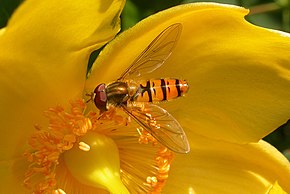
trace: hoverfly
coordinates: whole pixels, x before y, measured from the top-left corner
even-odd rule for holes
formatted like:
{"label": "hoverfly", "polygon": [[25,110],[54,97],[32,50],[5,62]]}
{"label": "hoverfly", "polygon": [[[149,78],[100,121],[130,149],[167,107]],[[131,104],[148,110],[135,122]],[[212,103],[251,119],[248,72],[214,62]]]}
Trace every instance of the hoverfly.
{"label": "hoverfly", "polygon": [[136,81],[139,76],[146,74],[151,73],[164,64],[164,63],[171,54],[178,40],[182,30],[182,26],[179,22],[168,27],[159,34],[145,49],[115,82],[111,83],[106,86],[104,83],[100,84],[95,88],[94,92],[90,95],[96,106],[101,112],[107,111],[111,106],[120,108],[131,117],[143,128],[149,132],[155,139],[168,148],[175,152],[182,153],[188,153],[190,150],[189,144],[185,133],[180,125],[174,117],[170,115],[167,111],[153,103],[155,102],[171,100],[180,96],[187,92],[188,88],[187,82],[183,80],[167,78],[168,79],[153,79],[145,81]]}

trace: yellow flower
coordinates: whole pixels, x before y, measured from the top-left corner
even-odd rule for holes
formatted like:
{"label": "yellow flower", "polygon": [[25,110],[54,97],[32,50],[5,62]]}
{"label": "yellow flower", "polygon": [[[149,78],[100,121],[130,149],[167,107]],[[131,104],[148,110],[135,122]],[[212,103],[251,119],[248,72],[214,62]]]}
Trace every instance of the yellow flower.
{"label": "yellow flower", "polygon": [[119,21],[119,16],[125,1],[106,1],[92,0],[84,2],[82,1],[66,1],[48,0],[42,1],[30,0],[23,3],[11,18],[7,27],[1,30],[0,43],[1,72],[0,85],[2,91],[0,103],[1,107],[1,143],[1,180],[0,193],[24,193],[29,191],[23,187],[24,174],[27,169],[27,163],[24,163],[23,152],[29,148],[27,145],[29,138],[35,130],[33,125],[47,126],[47,120],[42,113],[50,107],[54,107],[59,104],[68,107],[68,102],[82,97],[86,76],[87,61],[91,52],[100,47],[113,38],[120,28]]}
{"label": "yellow flower", "polygon": [[[1,160],[1,180],[0,193],[28,193],[23,183],[32,187],[36,185],[39,192],[53,189],[55,193],[108,193],[131,193],[158,192],[162,189],[166,193],[275,193],[290,192],[290,164],[275,148],[260,139],[272,131],[288,119],[290,111],[287,107],[290,103],[289,60],[290,39],[288,34],[257,27],[246,22],[243,18],[248,11],[238,7],[204,3],[183,5],[161,12],[146,19],[113,40],[102,52],[95,63],[86,82],[86,64],[90,52],[112,39],[119,29],[119,15],[123,5],[123,1],[62,1],[48,0],[41,1],[29,0],[24,3],[13,16],[6,29],[0,31],[1,91]],[[145,132],[137,133],[135,121],[130,121],[120,110],[114,110],[99,117],[92,103],[85,104],[79,99],[92,92],[98,83],[108,83],[116,80],[153,39],[164,29],[174,23],[181,23],[183,27],[182,33],[172,54],[163,66],[144,78],[174,77],[187,79],[190,85],[189,93],[183,98],[160,105],[170,112],[182,125],[189,139],[191,150],[190,154],[175,154],[160,145]],[[23,154],[29,159],[25,162]],[[34,150],[30,150],[27,141]]]}

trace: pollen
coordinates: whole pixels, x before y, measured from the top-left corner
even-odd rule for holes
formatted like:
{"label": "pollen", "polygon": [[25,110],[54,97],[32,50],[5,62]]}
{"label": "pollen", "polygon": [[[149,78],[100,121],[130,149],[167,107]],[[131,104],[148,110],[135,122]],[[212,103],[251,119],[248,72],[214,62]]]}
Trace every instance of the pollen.
{"label": "pollen", "polygon": [[90,150],[90,146],[84,142],[80,142],[79,145],[79,149],[83,150],[84,151],[89,151]]}
{"label": "pollen", "polygon": [[[36,131],[30,138],[28,142],[32,149],[27,151],[24,154],[30,163],[29,167],[25,175],[24,181],[24,185],[34,193],[57,193],[62,194],[65,192],[60,189],[56,189],[57,186],[55,169],[59,163],[60,156],[64,152],[71,149],[81,136],[85,134],[92,129],[92,123],[90,119],[84,115],[85,105],[82,100],[80,100],[71,103],[71,110],[68,112],[60,106],[52,108],[45,112],[45,115],[49,121],[49,127],[42,129],[39,125],[35,125]],[[35,177],[42,181],[34,182]],[[87,150],[87,146],[81,145]]]}
{"label": "pollen", "polygon": [[151,187],[155,187],[156,186],[158,181],[156,177],[155,176],[151,177],[149,175],[146,179],[146,181],[149,185],[150,184]]}
{"label": "pollen", "polygon": [[[86,111],[86,104],[82,99],[71,103],[71,108],[67,110],[60,106],[50,108],[44,113],[49,122],[48,127],[42,127],[39,125],[35,125],[35,131],[28,141],[31,149],[27,150],[24,154],[30,164],[27,170],[23,181],[25,186],[33,193],[42,194],[46,193],[63,194],[82,188],[80,194],[91,193],[100,193],[100,190],[91,190],[93,187],[88,187],[79,182],[77,182],[65,165],[62,155],[67,151],[76,146],[83,151],[87,152],[91,149],[88,144],[80,140],[85,135],[91,131],[105,135],[113,140],[118,147],[120,159],[120,176],[123,183],[131,193],[160,193],[166,182],[169,176],[170,168],[174,157],[173,153],[162,145],[147,131],[141,127],[123,112],[113,108],[101,114],[91,111]],[[146,116],[151,118],[151,115]]]}
{"label": "pollen", "polygon": [[[155,170],[150,170],[151,174],[153,171],[153,174],[147,176],[144,181],[143,183],[144,187],[143,189],[144,191],[145,189],[146,193],[154,194],[161,193],[162,189],[166,183],[166,181],[169,176],[170,168],[174,158],[174,153],[162,145],[158,143],[158,142],[149,132],[145,130],[141,127],[137,127],[137,131],[139,135],[139,139],[138,140],[139,144],[151,145],[153,147],[149,148],[152,149],[156,150],[155,155],[153,159],[151,164],[154,169]],[[143,170],[147,172],[146,168]],[[143,151],[145,155],[147,153]],[[139,154],[142,155],[142,153]]]}
{"label": "pollen", "polygon": [[66,194],[66,192],[61,189],[57,189],[53,191],[52,194]]}
{"label": "pollen", "polygon": [[140,127],[138,128],[137,129],[137,130],[140,136],[138,140],[139,143],[141,144],[145,144],[152,143],[152,145],[156,145],[157,144],[157,140],[148,132],[141,127]]}

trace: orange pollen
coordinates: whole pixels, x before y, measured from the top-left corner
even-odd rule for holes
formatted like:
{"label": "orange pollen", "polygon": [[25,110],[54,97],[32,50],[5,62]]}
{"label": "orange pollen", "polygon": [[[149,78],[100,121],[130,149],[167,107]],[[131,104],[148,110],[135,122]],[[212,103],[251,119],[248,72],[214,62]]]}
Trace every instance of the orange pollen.
{"label": "orange pollen", "polygon": [[[57,183],[56,184],[55,171],[56,167],[59,163],[59,158],[62,153],[72,148],[81,136],[85,135],[88,131],[93,129],[91,119],[84,115],[83,113],[86,107],[85,103],[81,100],[71,102],[71,109],[69,113],[59,106],[52,108],[45,112],[45,116],[49,119],[49,124],[48,128],[44,129],[37,125],[35,127],[36,131],[30,138],[28,142],[32,149],[24,153],[30,163],[24,179],[25,186],[37,194],[47,193],[64,194],[65,192],[60,189],[56,189]],[[37,177],[38,182],[34,181],[33,177]]]}
{"label": "orange pollen", "polygon": [[[169,175],[170,167],[174,157],[174,153],[165,147],[161,145],[160,146],[160,147],[156,154],[155,161],[157,168],[157,172],[155,176],[147,176],[145,185],[147,185],[151,187],[151,192],[148,193],[154,194],[161,193],[162,189],[164,186]],[[140,134],[139,141],[140,144],[146,144],[150,143],[154,146],[158,144],[157,140],[148,132],[146,130],[137,128],[138,133]]]}
{"label": "orange pollen", "polygon": [[61,189],[57,189],[53,191],[52,190],[52,194],[67,194]]}
{"label": "orange pollen", "polygon": [[[49,193],[56,194],[66,194],[58,185],[56,179],[56,170],[57,166],[61,160],[60,157],[64,152],[70,150],[74,145],[78,145],[79,149],[86,151],[90,151],[90,146],[85,143],[80,141],[80,137],[84,136],[88,131],[95,131],[111,137],[123,145],[122,142],[126,145],[125,138],[117,138],[119,137],[128,137],[128,130],[117,130],[117,126],[128,126],[131,122],[130,117],[118,115],[115,108],[110,109],[100,115],[94,112],[89,112],[85,115],[86,103],[82,100],[78,100],[71,103],[70,111],[66,111],[63,107],[59,106],[49,109],[45,112],[45,116],[48,120],[49,124],[47,128],[43,128],[38,125],[34,125],[36,130],[31,136],[28,142],[32,149],[25,152],[24,155],[30,164],[25,174],[24,180],[24,184],[32,193],[39,194]],[[153,155],[152,162],[154,163],[146,165],[148,169],[148,176],[141,179],[141,184],[136,185],[141,187],[145,186],[150,194],[160,193],[166,182],[169,175],[170,167],[174,157],[174,153],[162,145],[148,132],[139,126],[136,133],[133,129],[130,133],[136,140],[136,144],[147,144],[152,145]],[[122,177],[124,184],[129,182],[134,175]],[[158,124],[151,119],[149,124],[158,128]],[[126,154],[126,149],[124,146],[122,150]],[[124,169],[120,168],[121,176]],[[126,168],[126,163],[123,164]]]}
{"label": "orange pollen", "polygon": [[152,145],[156,145],[157,144],[157,140],[148,132],[141,127],[137,128],[137,130],[140,136],[138,140],[140,144],[145,144],[152,143]]}
{"label": "orange pollen", "polygon": [[83,150],[84,151],[89,151],[90,150],[90,146],[84,142],[80,142],[79,145],[79,149]]}

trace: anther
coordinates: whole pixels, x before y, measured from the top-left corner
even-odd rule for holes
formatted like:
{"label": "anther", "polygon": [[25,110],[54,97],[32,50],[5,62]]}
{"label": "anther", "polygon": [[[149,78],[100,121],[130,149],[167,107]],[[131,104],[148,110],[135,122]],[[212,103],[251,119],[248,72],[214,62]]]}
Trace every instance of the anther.
{"label": "anther", "polygon": [[80,149],[84,151],[89,151],[90,150],[90,146],[87,144],[83,142],[80,142],[79,145],[79,149]]}
{"label": "anther", "polygon": [[156,185],[158,181],[156,177],[155,176],[151,177],[149,175],[146,179],[146,182],[152,186],[152,187],[156,186]]}
{"label": "anther", "polygon": [[59,188],[59,189],[53,191],[53,194],[66,194],[66,192]]}

